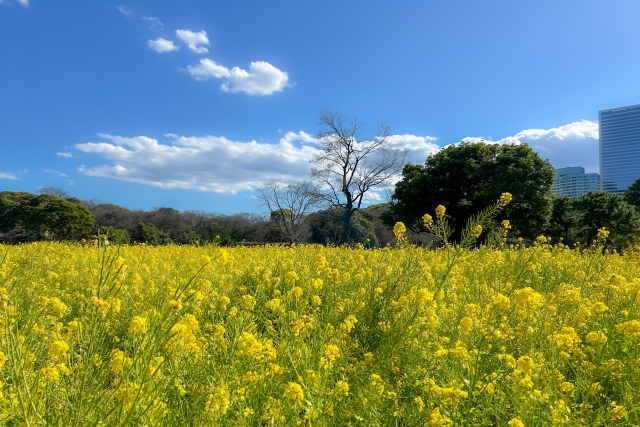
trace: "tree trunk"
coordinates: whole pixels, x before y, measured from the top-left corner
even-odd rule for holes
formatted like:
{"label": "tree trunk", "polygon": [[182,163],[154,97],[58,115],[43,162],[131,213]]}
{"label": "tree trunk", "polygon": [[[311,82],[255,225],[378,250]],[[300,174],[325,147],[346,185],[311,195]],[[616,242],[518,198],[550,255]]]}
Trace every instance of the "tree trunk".
{"label": "tree trunk", "polygon": [[347,207],[344,212],[343,217],[344,225],[345,229],[347,242],[350,242],[351,238],[351,226],[350,226],[353,213],[353,211],[351,207]]}

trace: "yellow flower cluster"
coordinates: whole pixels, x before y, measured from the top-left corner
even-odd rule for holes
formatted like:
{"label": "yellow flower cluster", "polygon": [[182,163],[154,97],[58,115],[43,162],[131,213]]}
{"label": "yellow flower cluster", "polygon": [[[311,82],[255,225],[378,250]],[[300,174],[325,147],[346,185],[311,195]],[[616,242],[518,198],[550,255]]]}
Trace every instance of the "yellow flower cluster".
{"label": "yellow flower cluster", "polygon": [[[86,247],[79,244],[42,243],[0,247],[0,425],[82,425],[97,419],[100,426],[140,425],[157,426],[350,425],[384,426],[391,425],[440,426],[473,425],[538,426],[639,425],[640,417],[640,249],[621,254],[551,245],[542,237],[535,245],[457,247],[447,244],[434,251],[404,244],[380,249],[311,246],[218,248],[214,246],[130,246]],[[435,229],[447,219],[442,205],[422,222]],[[469,229],[473,239],[492,230],[478,226]],[[395,230],[401,243],[407,227],[399,223]],[[502,207],[513,200],[506,192],[498,202]]]}

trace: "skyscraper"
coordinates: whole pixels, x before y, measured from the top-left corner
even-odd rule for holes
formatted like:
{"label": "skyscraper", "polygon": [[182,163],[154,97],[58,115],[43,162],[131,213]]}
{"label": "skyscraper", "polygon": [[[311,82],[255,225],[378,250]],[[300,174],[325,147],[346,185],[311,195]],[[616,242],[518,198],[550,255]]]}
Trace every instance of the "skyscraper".
{"label": "skyscraper", "polygon": [[555,195],[564,195],[570,197],[577,197],[591,191],[599,191],[602,189],[600,179],[600,175],[596,173],[585,173],[584,167],[568,167],[555,169],[555,177],[551,192]]}
{"label": "skyscraper", "polygon": [[640,177],[640,104],[599,111],[599,121],[600,137],[599,141],[600,155],[600,171],[603,190],[618,194],[624,193],[633,182]]}

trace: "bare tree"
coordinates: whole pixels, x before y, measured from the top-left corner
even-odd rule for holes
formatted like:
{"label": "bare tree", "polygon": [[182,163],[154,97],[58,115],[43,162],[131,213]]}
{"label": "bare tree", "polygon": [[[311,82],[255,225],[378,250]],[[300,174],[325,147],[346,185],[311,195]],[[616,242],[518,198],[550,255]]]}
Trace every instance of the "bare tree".
{"label": "bare tree", "polygon": [[101,204],[103,202],[96,198],[93,198],[89,200],[82,200],[82,205],[86,208],[93,213],[94,209]]}
{"label": "bare tree", "polygon": [[42,195],[46,194],[51,195],[58,197],[62,199],[66,199],[71,197],[67,192],[59,188],[55,187],[39,187],[37,192]]}
{"label": "bare tree", "polygon": [[205,222],[215,216],[202,210],[188,210],[182,212],[182,216],[190,223],[192,229],[197,232],[200,233]]}
{"label": "bare tree", "polygon": [[299,243],[305,236],[305,231],[303,221],[313,208],[317,207],[320,203],[317,189],[310,181],[281,183],[276,181],[267,183],[265,187],[259,189],[261,204],[269,210],[271,217],[271,221],[277,228],[284,237],[292,243]]}
{"label": "bare tree", "polygon": [[349,227],[353,213],[361,207],[366,194],[375,187],[383,187],[389,183],[390,179],[398,174],[406,162],[407,150],[394,149],[388,144],[389,128],[383,124],[379,124],[377,134],[372,138],[367,138],[360,134],[366,124],[355,119],[347,122],[338,111],[326,110],[320,113],[319,120],[327,128],[318,132],[318,142],[324,149],[312,158],[311,178],[323,189],[319,196],[333,206],[344,208],[344,224]]}

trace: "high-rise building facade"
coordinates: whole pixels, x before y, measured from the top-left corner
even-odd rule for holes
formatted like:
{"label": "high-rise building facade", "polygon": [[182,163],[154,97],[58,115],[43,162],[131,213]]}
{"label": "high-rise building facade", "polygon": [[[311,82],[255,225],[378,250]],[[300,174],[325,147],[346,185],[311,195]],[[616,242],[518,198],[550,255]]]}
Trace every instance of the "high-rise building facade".
{"label": "high-rise building facade", "polygon": [[600,171],[603,190],[618,194],[624,193],[633,182],[640,177],[640,104],[599,111],[599,125]]}
{"label": "high-rise building facade", "polygon": [[598,191],[602,190],[600,176],[598,173],[585,173],[584,167],[568,167],[555,170],[555,177],[551,192],[555,195],[563,195],[571,197],[577,197],[591,191]]}

